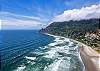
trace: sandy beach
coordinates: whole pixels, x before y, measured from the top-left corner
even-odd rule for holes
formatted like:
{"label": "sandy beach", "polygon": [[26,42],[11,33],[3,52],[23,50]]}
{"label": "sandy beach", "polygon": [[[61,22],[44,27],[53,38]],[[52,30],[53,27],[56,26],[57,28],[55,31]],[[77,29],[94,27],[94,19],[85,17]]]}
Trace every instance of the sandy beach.
{"label": "sandy beach", "polygon": [[[98,53],[89,46],[86,45],[78,41],[74,40],[70,38],[69,37],[70,40],[79,44],[80,45],[80,49],[79,52],[80,50],[80,55],[83,62],[85,66],[85,70],[88,71],[100,71],[100,54]],[[54,35],[50,35],[52,34],[45,33],[45,34],[50,36],[57,37]]]}
{"label": "sandy beach", "polygon": [[79,43],[80,47],[80,54],[83,62],[85,66],[86,71],[100,71],[100,54],[98,53],[90,47],[78,41],[71,39],[73,41]]}
{"label": "sandy beach", "polygon": [[86,46],[87,45],[82,45],[80,49],[80,54],[82,59],[85,66],[86,71],[100,71],[100,55],[90,47]]}

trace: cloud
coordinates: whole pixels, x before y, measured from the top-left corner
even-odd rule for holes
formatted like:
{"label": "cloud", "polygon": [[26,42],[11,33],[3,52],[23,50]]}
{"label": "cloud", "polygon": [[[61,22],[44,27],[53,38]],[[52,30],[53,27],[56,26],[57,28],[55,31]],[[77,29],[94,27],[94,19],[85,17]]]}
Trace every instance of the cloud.
{"label": "cloud", "polygon": [[60,15],[54,17],[52,21],[53,22],[60,22],[72,20],[78,20],[87,19],[96,18],[100,18],[100,4],[96,5],[92,5],[89,7],[82,7],[81,9],[77,9],[69,10],[64,11],[64,13]]}
{"label": "cloud", "polygon": [[0,21],[0,31],[1,29],[1,19]]}
{"label": "cloud", "polygon": [[31,16],[27,16],[19,15],[13,13],[7,12],[0,12],[1,19],[7,19],[11,18],[12,20],[12,18],[25,20],[26,19],[37,20],[41,20],[41,18],[32,16],[31,18]]}
{"label": "cloud", "polygon": [[0,13],[1,23],[1,29],[41,29],[42,26],[43,28],[43,19],[39,18],[40,17],[36,17],[26,16],[18,15],[8,12],[2,12]]}
{"label": "cloud", "polygon": [[29,20],[31,21],[27,20],[22,21],[24,20],[18,20],[14,19],[12,20],[2,20],[1,28],[4,29],[40,29],[42,27],[42,23],[35,21]]}

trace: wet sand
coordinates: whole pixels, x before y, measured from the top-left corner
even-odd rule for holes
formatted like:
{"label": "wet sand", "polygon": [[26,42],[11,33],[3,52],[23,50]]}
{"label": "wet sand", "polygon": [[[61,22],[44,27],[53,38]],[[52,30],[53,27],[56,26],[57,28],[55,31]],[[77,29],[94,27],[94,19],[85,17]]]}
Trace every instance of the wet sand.
{"label": "wet sand", "polygon": [[80,55],[85,66],[85,70],[88,71],[100,71],[100,54],[98,53],[90,47],[78,41],[71,39],[73,42],[79,43],[80,47]]}
{"label": "wet sand", "polygon": [[[81,47],[80,50],[80,54],[82,59],[85,66],[86,71],[100,71],[99,64],[99,59],[100,57],[96,54],[92,51],[90,49],[91,53],[90,53],[86,51],[88,50],[83,47]],[[93,55],[90,54],[92,53]],[[88,47],[87,46],[87,48],[88,48]],[[95,54],[95,57],[94,55]]]}

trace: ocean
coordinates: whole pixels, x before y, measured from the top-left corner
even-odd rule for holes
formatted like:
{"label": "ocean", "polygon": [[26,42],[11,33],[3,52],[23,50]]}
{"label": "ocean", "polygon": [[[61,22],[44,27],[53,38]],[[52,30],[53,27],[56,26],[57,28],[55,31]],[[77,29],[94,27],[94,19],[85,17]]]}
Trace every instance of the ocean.
{"label": "ocean", "polygon": [[79,50],[79,44],[72,41],[70,39],[59,36],[46,35],[46,34],[41,33],[36,30],[3,30],[1,31],[0,32],[0,57],[1,67],[1,71],[84,71],[84,66],[80,57]]}

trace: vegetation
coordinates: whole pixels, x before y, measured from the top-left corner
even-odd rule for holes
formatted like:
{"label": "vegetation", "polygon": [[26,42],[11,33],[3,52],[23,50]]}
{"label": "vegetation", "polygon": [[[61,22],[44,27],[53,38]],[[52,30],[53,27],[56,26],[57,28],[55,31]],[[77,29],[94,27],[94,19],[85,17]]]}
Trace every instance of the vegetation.
{"label": "vegetation", "polygon": [[100,49],[100,33],[96,30],[99,29],[100,29],[99,27],[100,23],[99,25],[99,19],[90,19],[86,20],[74,21],[73,20],[62,22],[56,22],[52,23],[44,29],[41,29],[40,32],[43,32],[52,34],[66,37],[74,39],[86,44],[94,48],[97,47],[99,47]]}

